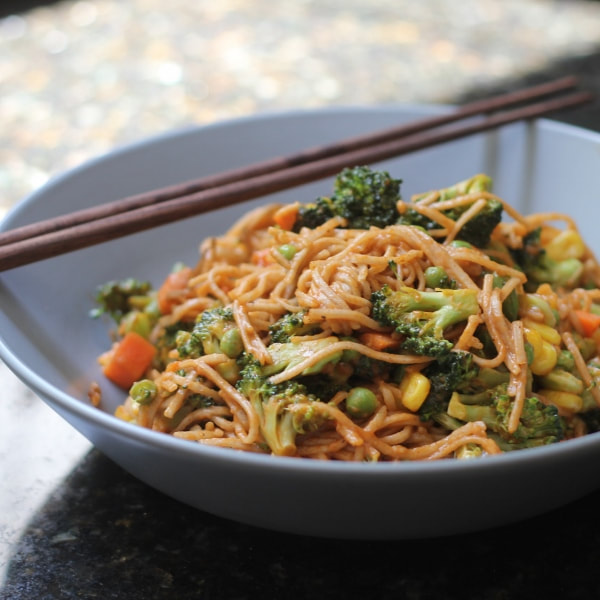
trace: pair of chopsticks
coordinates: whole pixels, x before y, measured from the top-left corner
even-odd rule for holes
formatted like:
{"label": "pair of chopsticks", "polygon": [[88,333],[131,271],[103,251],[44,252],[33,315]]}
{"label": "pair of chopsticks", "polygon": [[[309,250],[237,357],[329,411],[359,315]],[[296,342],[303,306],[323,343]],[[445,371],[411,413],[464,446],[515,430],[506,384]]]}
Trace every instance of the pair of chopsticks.
{"label": "pair of chopsticks", "polygon": [[[591,93],[573,91],[577,85],[576,77],[566,77],[554,81],[464,105],[452,112],[341,141],[330,145],[308,149],[293,155],[279,157],[184,183],[132,196],[0,233],[0,271],[6,270],[104,242],[189,217],[335,175],[345,167],[370,164],[523,120],[532,119],[556,111],[574,107],[590,101]],[[483,117],[458,126],[448,127],[451,123],[477,116]]]}

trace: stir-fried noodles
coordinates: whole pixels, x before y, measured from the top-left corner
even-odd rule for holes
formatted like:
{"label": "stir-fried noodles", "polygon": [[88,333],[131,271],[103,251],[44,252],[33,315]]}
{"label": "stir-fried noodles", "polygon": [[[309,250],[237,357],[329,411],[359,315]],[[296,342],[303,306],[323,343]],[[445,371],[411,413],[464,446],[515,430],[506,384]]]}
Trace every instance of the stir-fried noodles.
{"label": "stir-fried noodles", "polygon": [[[399,195],[400,182],[386,173],[358,167],[339,174],[332,196],[308,204],[268,205],[245,215],[224,235],[203,240],[197,265],[176,267],[157,291],[137,279],[109,283],[99,288],[97,313],[109,312],[118,323],[116,342],[99,360],[107,377],[130,393],[115,415],[129,422],[203,444],[287,456],[360,461],[468,458],[554,443],[595,431],[600,421],[600,357],[600,268],[569,217],[554,213],[523,216],[490,191],[490,179],[481,174],[446,189],[425,193],[405,202]],[[98,387],[92,396],[100,402]]]}

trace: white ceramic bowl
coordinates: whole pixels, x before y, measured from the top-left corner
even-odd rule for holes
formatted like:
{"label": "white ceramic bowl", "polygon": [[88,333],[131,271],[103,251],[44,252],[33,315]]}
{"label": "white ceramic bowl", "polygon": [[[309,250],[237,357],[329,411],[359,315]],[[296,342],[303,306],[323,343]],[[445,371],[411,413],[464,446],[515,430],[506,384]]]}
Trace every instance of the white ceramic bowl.
{"label": "white ceramic bowl", "polygon": [[[247,204],[159,228],[0,274],[0,357],[35,392],[109,457],[146,483],[187,504],[230,519],[281,531],[331,537],[384,539],[438,536],[478,530],[519,520],[558,507],[595,489],[600,483],[600,434],[543,448],[517,452],[482,460],[407,463],[353,464],[274,457],[201,446],[127,424],[111,416],[124,393],[105,384],[102,410],[89,406],[86,393],[90,381],[102,379],[95,359],[109,344],[107,325],[87,317],[96,285],[111,279],[133,276],[159,283],[177,260],[194,263],[199,241],[206,235],[224,231]],[[333,109],[260,116],[174,133],[114,152],[57,178],[19,205],[3,222],[4,229],[153,188],[398,123],[447,109],[438,107],[386,107]],[[598,250],[596,197],[599,173],[600,135],[542,119],[534,124],[515,124],[499,132],[480,135],[381,164],[404,181],[403,196],[453,183],[481,171],[494,177],[496,192],[524,211],[554,210],[567,211],[577,219],[587,240]],[[268,198],[309,200],[332,188],[329,180]]]}

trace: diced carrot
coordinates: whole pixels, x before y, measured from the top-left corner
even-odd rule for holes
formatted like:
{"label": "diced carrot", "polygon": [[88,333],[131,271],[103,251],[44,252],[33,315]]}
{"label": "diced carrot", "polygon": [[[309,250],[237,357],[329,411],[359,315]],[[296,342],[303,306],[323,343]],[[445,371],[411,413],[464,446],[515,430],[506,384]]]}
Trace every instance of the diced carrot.
{"label": "diced carrot", "polygon": [[587,311],[581,310],[575,310],[574,312],[580,324],[582,330],[585,337],[592,337],[597,330],[600,326],[600,316]]}
{"label": "diced carrot", "polygon": [[127,390],[137,381],[141,378],[150,366],[157,350],[147,339],[132,331],[126,334],[113,348],[110,352],[103,356],[103,372],[105,376],[119,386]]}
{"label": "diced carrot", "polygon": [[399,340],[391,335],[392,334],[373,332],[367,332],[360,334],[359,338],[362,343],[374,350],[381,351],[395,347],[399,345]]}
{"label": "diced carrot", "polygon": [[264,267],[274,263],[275,261],[271,253],[271,248],[264,248],[264,249],[253,251],[251,258],[251,262],[257,266]]}
{"label": "diced carrot", "polygon": [[187,285],[192,273],[191,267],[184,267],[169,274],[160,287],[157,294],[157,300],[159,309],[162,314],[168,314],[177,303],[182,294],[182,291],[186,289]]}
{"label": "diced carrot", "polygon": [[284,206],[274,213],[273,218],[276,225],[283,229],[287,231],[291,230],[297,218],[298,210],[299,207],[297,203],[293,204],[287,205]]}

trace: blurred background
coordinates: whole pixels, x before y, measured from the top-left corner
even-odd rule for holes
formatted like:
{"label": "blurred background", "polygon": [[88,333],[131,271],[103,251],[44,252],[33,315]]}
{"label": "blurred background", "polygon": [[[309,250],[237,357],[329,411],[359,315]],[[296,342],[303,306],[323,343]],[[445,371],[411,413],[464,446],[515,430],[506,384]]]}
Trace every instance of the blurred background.
{"label": "blurred background", "polygon": [[586,59],[600,50],[600,3],[587,0],[346,0],[294,0],[279,3],[268,0],[168,0],[65,0],[57,2],[2,0],[0,12],[0,216],[19,200],[52,176],[118,146],[172,129],[267,111],[310,108],[319,106],[419,102],[454,102],[473,95],[484,95],[519,78],[544,77],[549,70],[568,70],[561,61]]}

